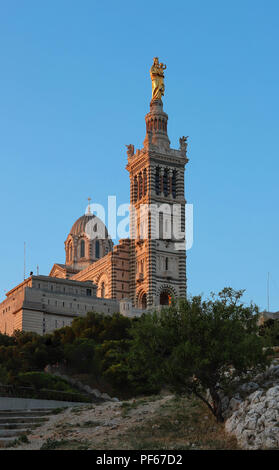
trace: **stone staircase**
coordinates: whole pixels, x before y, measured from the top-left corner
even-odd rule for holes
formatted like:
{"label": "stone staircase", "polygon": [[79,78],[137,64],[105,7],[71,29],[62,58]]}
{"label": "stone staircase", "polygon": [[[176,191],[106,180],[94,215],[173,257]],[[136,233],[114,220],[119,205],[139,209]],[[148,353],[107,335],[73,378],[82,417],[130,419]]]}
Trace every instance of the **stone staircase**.
{"label": "stone staircase", "polygon": [[6,447],[10,445],[13,441],[17,439],[21,436],[28,434],[31,430],[40,426],[48,420],[48,416],[52,413],[52,409],[35,409],[33,410],[0,410],[0,447]]}

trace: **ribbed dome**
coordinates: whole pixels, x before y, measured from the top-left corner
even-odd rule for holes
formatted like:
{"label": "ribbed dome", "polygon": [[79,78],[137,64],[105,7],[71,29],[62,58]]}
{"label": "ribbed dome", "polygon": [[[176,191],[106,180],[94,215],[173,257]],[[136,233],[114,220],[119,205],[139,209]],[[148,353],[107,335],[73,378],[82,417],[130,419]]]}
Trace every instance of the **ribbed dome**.
{"label": "ribbed dome", "polygon": [[[93,214],[87,213],[79,218],[73,225],[70,232],[71,235],[77,235],[77,236],[85,232],[86,232],[86,226],[90,220],[95,219],[95,223],[104,226],[103,222],[96,216]],[[105,228],[105,238],[109,237],[108,236],[108,232],[106,226]]]}
{"label": "ribbed dome", "polygon": [[96,216],[93,214],[87,214],[82,216],[74,223],[70,232],[70,234],[74,235],[78,235],[85,231],[86,224],[93,218]]}

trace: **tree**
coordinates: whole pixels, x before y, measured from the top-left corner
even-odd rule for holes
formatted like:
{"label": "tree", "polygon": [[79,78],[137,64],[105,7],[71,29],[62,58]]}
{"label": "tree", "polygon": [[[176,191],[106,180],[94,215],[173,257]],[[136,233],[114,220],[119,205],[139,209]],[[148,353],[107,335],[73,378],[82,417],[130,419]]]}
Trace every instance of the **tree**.
{"label": "tree", "polygon": [[99,373],[113,388],[116,393],[127,393],[128,389],[129,389],[127,375],[127,366],[126,361],[129,348],[129,340],[125,339],[119,340],[107,340],[98,346],[96,353],[96,361],[99,366]]}
{"label": "tree", "polygon": [[15,338],[2,333],[0,333],[0,346],[11,346],[15,344]]}
{"label": "tree", "polygon": [[84,338],[76,338],[72,344],[64,344],[64,356],[68,364],[78,372],[92,372],[94,369],[94,363],[95,343],[92,339]]}
{"label": "tree", "polygon": [[128,337],[128,330],[131,326],[132,320],[117,313],[106,316],[102,314],[94,312],[88,312],[86,316],[81,318],[75,318],[72,323],[71,327],[68,328],[76,338],[80,337],[93,339],[97,343],[101,343],[106,340],[120,340]]}
{"label": "tree", "polygon": [[3,384],[4,384],[4,385],[8,383],[8,372],[6,368],[4,367],[6,366],[0,365],[0,385]]}
{"label": "tree", "polygon": [[223,421],[221,401],[221,392],[228,393],[237,379],[243,378],[248,372],[262,370],[268,363],[267,351],[263,350],[263,339],[259,336],[257,323],[258,315],[258,308],[252,304],[246,308],[240,301],[244,291],[236,291],[231,288],[225,288],[218,296],[212,295],[211,300],[202,300],[201,295],[188,300],[182,300],[177,304],[165,309],[161,313],[145,314],[133,327],[131,333],[133,338],[130,355],[130,364],[134,370],[144,372],[146,383],[150,385],[166,383],[179,393],[194,394],[204,402],[219,422]]}

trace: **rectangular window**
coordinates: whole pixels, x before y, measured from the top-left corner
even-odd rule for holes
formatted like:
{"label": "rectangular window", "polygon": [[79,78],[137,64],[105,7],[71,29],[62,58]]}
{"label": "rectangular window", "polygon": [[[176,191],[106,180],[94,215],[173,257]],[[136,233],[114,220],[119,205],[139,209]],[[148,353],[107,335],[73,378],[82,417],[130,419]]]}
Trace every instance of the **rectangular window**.
{"label": "rectangular window", "polygon": [[159,238],[160,240],[163,239],[163,215],[160,211],[159,216]]}
{"label": "rectangular window", "polygon": [[166,257],[165,262],[165,269],[168,270],[169,262],[168,257]]}

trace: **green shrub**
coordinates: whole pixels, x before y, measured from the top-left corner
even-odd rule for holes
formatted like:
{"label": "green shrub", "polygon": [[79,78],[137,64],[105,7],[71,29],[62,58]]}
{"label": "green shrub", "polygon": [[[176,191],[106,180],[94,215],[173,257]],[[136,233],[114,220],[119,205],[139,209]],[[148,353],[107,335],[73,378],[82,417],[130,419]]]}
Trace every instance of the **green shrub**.
{"label": "green shrub", "polygon": [[64,380],[60,378],[47,373],[41,372],[27,372],[23,373],[18,373],[18,384],[20,385],[33,387],[38,390],[43,389],[55,390],[64,391],[74,392],[71,386]]}

